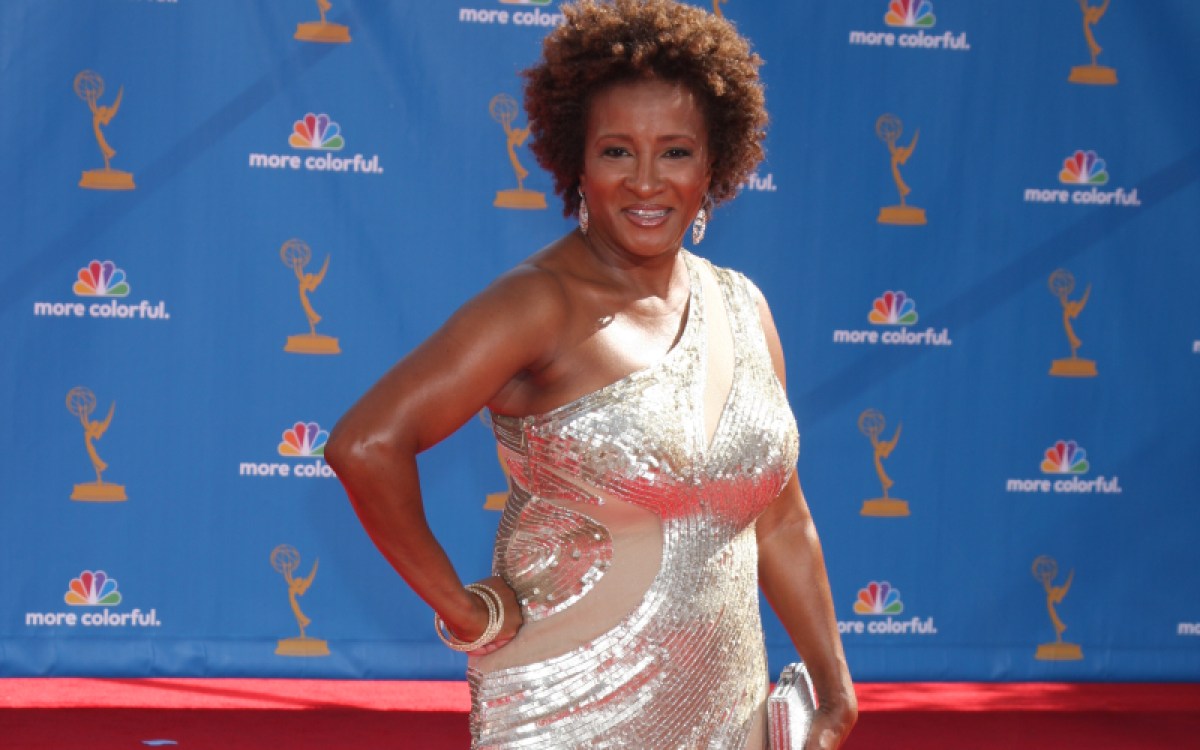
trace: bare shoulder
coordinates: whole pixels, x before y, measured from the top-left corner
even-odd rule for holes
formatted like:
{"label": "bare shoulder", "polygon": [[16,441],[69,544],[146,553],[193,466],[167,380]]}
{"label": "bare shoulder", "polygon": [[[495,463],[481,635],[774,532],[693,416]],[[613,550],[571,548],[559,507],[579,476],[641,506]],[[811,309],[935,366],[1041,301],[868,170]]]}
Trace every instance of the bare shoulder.
{"label": "bare shoulder", "polygon": [[477,298],[489,304],[509,304],[516,301],[521,303],[521,307],[533,313],[550,312],[561,312],[569,302],[562,280],[555,271],[538,262],[538,256],[533,256],[493,280]]}
{"label": "bare shoulder", "polygon": [[554,271],[539,264],[534,256],[496,278],[483,290],[464,305],[450,322],[451,331],[459,327],[453,324],[458,322],[466,325],[474,335],[489,331],[494,336],[498,335],[511,345],[516,339],[524,343],[521,348],[528,352],[533,360],[552,356],[551,349],[560,337],[570,306],[570,300],[561,278]]}

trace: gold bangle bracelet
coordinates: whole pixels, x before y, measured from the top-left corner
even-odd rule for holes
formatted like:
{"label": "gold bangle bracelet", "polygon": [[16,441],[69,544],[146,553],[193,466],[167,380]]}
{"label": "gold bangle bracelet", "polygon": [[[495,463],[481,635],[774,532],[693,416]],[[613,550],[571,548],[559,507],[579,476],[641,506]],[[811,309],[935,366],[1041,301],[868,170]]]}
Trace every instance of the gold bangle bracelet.
{"label": "gold bangle bracelet", "polygon": [[503,626],[504,618],[503,603],[498,593],[490,587],[484,584],[475,583],[465,586],[466,590],[483,600],[488,610],[488,623],[484,631],[476,640],[469,642],[462,641],[449,632],[441,616],[435,612],[434,617],[435,631],[441,641],[451,649],[462,652],[468,652],[481,648],[495,640]]}

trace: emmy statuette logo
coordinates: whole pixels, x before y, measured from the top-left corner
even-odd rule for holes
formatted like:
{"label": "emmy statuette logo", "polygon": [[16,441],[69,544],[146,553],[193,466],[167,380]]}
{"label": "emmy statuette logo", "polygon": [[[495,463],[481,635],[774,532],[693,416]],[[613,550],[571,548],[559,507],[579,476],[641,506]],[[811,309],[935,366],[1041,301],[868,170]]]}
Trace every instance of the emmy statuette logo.
{"label": "emmy statuette logo", "polygon": [[[485,500],[484,509],[489,510],[502,511],[506,505],[509,494],[508,490],[497,492],[492,492],[487,494]],[[507,484],[511,481],[510,474],[501,446],[497,445],[497,455],[499,463]]]}
{"label": "emmy statuette logo", "polygon": [[86,449],[96,474],[96,482],[76,484],[70,498],[77,501],[112,502],[127,500],[125,486],[102,481],[102,475],[109,465],[101,459],[93,442],[99,440],[105,434],[112,420],[115,408],[115,401],[111,404],[106,417],[102,422],[93,421],[90,417],[97,405],[95,394],[87,387],[75,387],[68,392],[66,399],[66,406],[69,412],[79,418],[84,430]]}
{"label": "emmy statuette logo", "polygon": [[1051,293],[1059,299],[1062,307],[1062,321],[1071,350],[1070,358],[1055,359],[1052,363],[1049,372],[1052,376],[1069,377],[1097,377],[1095,361],[1078,357],[1077,353],[1082,343],[1075,331],[1071,321],[1077,318],[1086,305],[1090,295],[1090,284],[1079,299],[1071,301],[1070,296],[1075,286],[1075,280],[1072,274],[1064,269],[1058,269],[1049,276],[1049,286]]}
{"label": "emmy statuette logo", "polygon": [[326,21],[326,13],[332,9],[332,4],[327,0],[317,0],[317,4],[320,14],[320,21],[299,23],[293,38],[303,41],[325,43],[347,43],[351,41],[349,30],[347,26]]}
{"label": "emmy statuette logo", "polygon": [[1093,85],[1114,85],[1118,83],[1115,69],[1107,66],[1099,65],[1097,61],[1102,49],[1095,38],[1091,28],[1104,16],[1111,0],[1104,0],[1103,4],[1098,6],[1091,6],[1088,0],[1077,0],[1082,13],[1083,31],[1090,52],[1091,62],[1087,65],[1073,66],[1068,79],[1071,83]]}
{"label": "emmy statuette logo", "polygon": [[1058,574],[1057,562],[1052,558],[1044,555],[1034,559],[1032,570],[1034,578],[1042,583],[1046,596],[1047,610],[1056,634],[1056,640],[1051,643],[1043,643],[1038,646],[1035,656],[1036,660],[1059,661],[1068,661],[1081,660],[1083,657],[1080,645],[1062,641],[1062,636],[1067,627],[1057,614],[1056,605],[1062,602],[1070,588],[1073,578],[1073,569],[1068,575],[1063,585],[1059,586],[1052,585]]}
{"label": "emmy statuette logo", "polygon": [[721,9],[721,4],[726,4],[729,0],[713,0],[713,13],[716,17],[723,18],[725,17]]}
{"label": "emmy statuette logo", "polygon": [[[506,505],[509,494],[507,489],[503,491],[487,493],[485,499],[484,510],[502,511]],[[509,468],[505,458],[503,446],[497,441],[497,458],[505,480],[506,487],[511,485],[511,478]],[[488,409],[482,409],[479,413],[479,420],[489,431],[493,431],[493,424]]]}
{"label": "emmy statuette logo", "polygon": [[280,254],[283,264],[293,270],[298,281],[299,297],[310,327],[309,333],[288,336],[284,350],[291,353],[312,354],[340,354],[338,338],[316,333],[316,325],[322,318],[313,308],[308,295],[320,286],[328,269],[330,258],[327,254],[320,271],[315,274],[303,272],[311,259],[311,250],[307,244],[298,239],[290,239],[281,246]]}
{"label": "emmy statuette logo", "polygon": [[860,511],[862,516],[885,517],[898,517],[911,515],[907,501],[890,497],[888,492],[895,482],[884,471],[883,460],[889,457],[896,446],[900,435],[902,425],[898,425],[890,441],[879,439],[886,428],[885,417],[876,409],[868,409],[861,413],[858,422],[859,430],[870,439],[873,449],[875,469],[882,485],[882,497],[865,500]]}
{"label": "emmy statuette logo", "polygon": [[103,78],[99,74],[85,69],[74,78],[74,90],[78,97],[87,103],[92,115],[93,132],[104,159],[104,169],[83,170],[79,184],[81,188],[107,190],[135,190],[134,178],[131,173],[111,168],[111,159],[117,153],[107,141],[102,130],[102,126],[108,126],[117,113],[123,97],[123,85],[119,90],[111,105],[99,105],[99,98],[104,95],[105,86]]}
{"label": "emmy statuette logo", "polygon": [[517,180],[517,188],[497,191],[493,205],[500,208],[521,209],[546,209],[547,205],[543,193],[523,188],[523,181],[530,173],[521,165],[515,149],[526,141],[530,133],[529,127],[517,128],[511,127],[518,113],[518,103],[509,95],[502,93],[493,97],[488,105],[491,117],[503,126],[506,136],[506,146],[509,159]]}
{"label": "emmy statuette logo", "polygon": [[908,146],[899,146],[898,142],[903,132],[903,124],[899,118],[891,114],[884,114],[877,120],[875,130],[879,139],[887,144],[891,159],[891,171],[900,199],[900,204],[881,208],[876,221],[881,224],[902,225],[925,225],[926,221],[924,209],[907,205],[906,199],[912,189],[903,181],[900,171],[900,166],[904,165],[911,156],[916,146],[919,135],[919,128],[914,134]]}
{"label": "emmy statuette logo", "polygon": [[311,621],[300,608],[298,598],[306,593],[316,575],[319,560],[315,561],[307,577],[294,577],[294,572],[299,568],[301,559],[298,551],[290,545],[284,544],[278,546],[271,552],[270,559],[272,567],[284,577],[288,586],[288,596],[292,611],[301,632],[298,637],[279,639],[275,654],[283,656],[326,656],[330,654],[326,641],[309,637],[305,632]]}

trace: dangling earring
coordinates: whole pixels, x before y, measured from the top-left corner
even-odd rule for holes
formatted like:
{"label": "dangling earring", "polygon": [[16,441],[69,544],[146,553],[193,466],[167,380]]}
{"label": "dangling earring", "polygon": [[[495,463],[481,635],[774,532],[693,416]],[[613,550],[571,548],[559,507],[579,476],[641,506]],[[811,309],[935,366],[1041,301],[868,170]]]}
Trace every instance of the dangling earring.
{"label": "dangling earring", "polygon": [[698,211],[692,226],[692,236],[693,244],[697,245],[701,243],[706,233],[708,219],[706,210],[702,208]]}
{"label": "dangling earring", "polygon": [[581,233],[586,236],[589,228],[589,214],[585,196],[581,187],[578,189],[580,200],[578,211],[578,220]]}

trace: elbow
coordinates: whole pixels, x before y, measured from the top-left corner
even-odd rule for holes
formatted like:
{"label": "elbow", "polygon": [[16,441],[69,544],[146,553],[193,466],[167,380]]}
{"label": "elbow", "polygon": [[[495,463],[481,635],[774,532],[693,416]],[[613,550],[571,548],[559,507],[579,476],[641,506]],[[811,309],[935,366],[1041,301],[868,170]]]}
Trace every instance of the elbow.
{"label": "elbow", "polygon": [[371,456],[375,449],[371,447],[374,442],[369,436],[345,424],[345,419],[337,423],[331,432],[325,447],[324,456],[326,462],[339,478],[345,482],[352,477],[357,475],[363,468],[372,463]]}
{"label": "elbow", "polygon": [[325,461],[335,473],[340,477],[349,470],[354,454],[359,450],[352,435],[348,435],[340,421],[331,432],[324,449],[324,457]]}
{"label": "elbow", "polygon": [[383,424],[375,420],[368,420],[369,424],[364,424],[352,414],[347,414],[334,426],[327,441],[324,453],[325,461],[348,488],[361,480],[370,478],[404,463],[405,459],[415,456],[415,447],[407,437],[411,433],[400,424]]}

